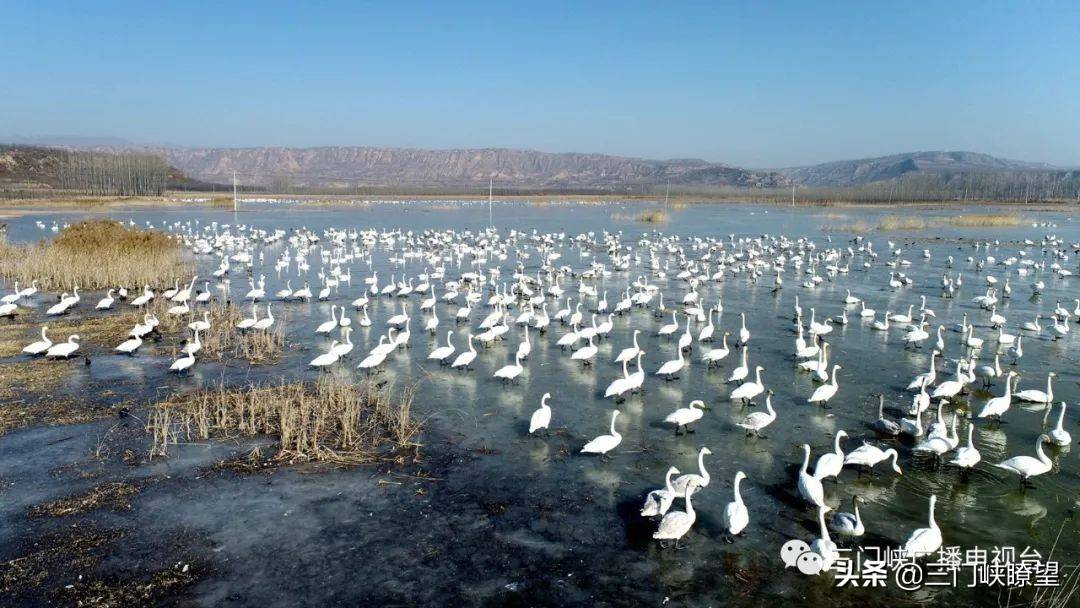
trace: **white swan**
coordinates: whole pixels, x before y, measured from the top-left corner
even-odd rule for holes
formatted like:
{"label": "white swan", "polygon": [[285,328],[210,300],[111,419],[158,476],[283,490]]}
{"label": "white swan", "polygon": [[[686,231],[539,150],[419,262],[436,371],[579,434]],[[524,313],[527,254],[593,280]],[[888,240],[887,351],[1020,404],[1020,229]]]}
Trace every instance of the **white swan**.
{"label": "white swan", "polygon": [[109,309],[113,306],[114,300],[113,294],[115,290],[110,288],[105,296],[96,304],[95,309],[98,310],[105,310]]}
{"label": "white swan", "polygon": [[518,377],[523,371],[523,367],[521,364],[521,359],[519,355],[515,354],[515,362],[512,364],[508,364],[495,371],[493,375],[494,377],[512,381]]}
{"label": "white swan", "polygon": [[53,346],[53,342],[48,338],[46,334],[48,327],[43,325],[41,329],[41,340],[33,342],[22,349],[22,352],[31,355],[38,355],[46,352]]}
{"label": "white swan", "polygon": [[46,358],[70,358],[79,348],[80,335],[76,334],[70,335],[67,341],[55,344],[46,351]]}
{"label": "white swan", "polygon": [[309,364],[312,367],[316,367],[318,368],[331,366],[338,361],[340,357],[335,350],[338,344],[338,340],[333,340],[328,352],[322,354],[313,359]]}
{"label": "white swan", "polygon": [[473,336],[470,332],[468,335],[468,350],[459,354],[451,364],[452,368],[467,368],[475,358],[477,354],[473,344]]}
{"label": "white swan", "polygon": [[1029,478],[1049,472],[1052,468],[1052,462],[1046,455],[1043,450],[1043,442],[1050,438],[1045,435],[1040,435],[1036,441],[1036,457],[1024,455],[1011,458],[996,465],[997,467],[1017,473],[1020,477],[1021,481],[1021,486],[1025,484]]}
{"label": "white swan", "polygon": [[935,516],[936,495],[931,495],[929,499],[928,520],[928,527],[915,530],[904,544],[904,551],[910,558],[916,558],[932,554],[942,546],[942,537],[940,529],[936,523]]}
{"label": "white swan", "polygon": [[876,446],[866,443],[861,446],[844,455],[844,465],[850,465],[863,466],[871,469],[879,463],[891,458],[892,460],[892,468],[897,474],[902,475],[903,473],[897,462],[899,454],[895,449],[890,448],[886,450],[882,450]]}
{"label": "white swan", "polygon": [[829,527],[832,531],[844,536],[857,537],[864,535],[865,531],[865,527],[862,520],[858,504],[860,499],[856,496],[852,497],[853,512],[836,512],[830,520]]}
{"label": "white swan", "polygon": [[884,394],[880,394],[879,399],[878,418],[871,424],[871,428],[878,433],[889,436],[897,436],[900,432],[900,426],[895,422],[884,417]]}
{"label": "white swan", "polygon": [[653,534],[653,538],[659,540],[675,540],[676,544],[691,528],[696,519],[696,514],[692,506],[691,497],[696,488],[696,484],[691,483],[685,490],[686,511],[670,511],[665,514],[658,527],[657,531]]}
{"label": "white swan", "polygon": [[727,342],[727,337],[731,334],[728,332],[724,332],[722,336],[722,345],[718,348],[709,349],[702,356],[702,360],[710,367],[714,364],[726,358],[730,352]]}
{"label": "white swan", "polygon": [[332,305],[331,310],[331,319],[320,324],[315,331],[316,334],[327,335],[338,326],[338,320],[336,316],[337,305]]}
{"label": "white swan", "polygon": [[840,429],[836,434],[834,440],[834,451],[825,453],[820,456],[815,464],[814,477],[819,480],[823,480],[829,477],[837,477],[843,468],[845,457],[840,445],[841,439],[847,437],[847,433]]}
{"label": "white swan", "polygon": [[733,536],[739,535],[749,523],[749,515],[740,493],[740,484],[746,477],[745,473],[738,470],[734,478],[733,489],[734,500],[726,505],[723,517],[724,526],[728,533]]}
{"label": "white swan", "polygon": [[838,390],[837,370],[843,369],[842,366],[834,364],[832,368],[831,383],[819,386],[808,400],[808,403],[817,403],[824,405],[832,398],[834,397]]}
{"label": "white swan", "polygon": [[699,420],[703,416],[705,405],[703,401],[699,400],[692,400],[688,407],[676,409],[673,413],[669,414],[664,420],[665,423],[670,423],[675,425],[675,432],[678,436],[680,428],[684,428],[686,432],[692,432],[688,425]]}
{"label": "white swan", "polygon": [[754,412],[746,416],[742,422],[736,423],[736,426],[743,428],[747,431],[747,436],[754,435],[760,435],[760,431],[767,427],[774,422],[777,416],[771,402],[771,390],[765,399],[766,412]]}
{"label": "white swan", "polygon": [[268,330],[274,323],[275,319],[272,313],[271,305],[267,302],[267,317],[258,320],[252,327],[254,329],[264,331]]}
{"label": "white swan", "polygon": [[666,376],[666,379],[670,380],[685,367],[685,361],[682,349],[677,349],[677,359],[666,361],[655,373],[655,375]]}
{"label": "white swan", "polygon": [[543,394],[539,408],[533,412],[530,419],[529,434],[533,434],[540,429],[548,430],[551,418],[551,409],[547,402],[551,396],[549,392]]}
{"label": "white swan", "polygon": [[742,400],[744,404],[748,403],[755,397],[763,393],[765,389],[764,388],[761,377],[761,372],[766,370],[763,366],[759,365],[755,367],[755,380],[746,382],[737,387],[729,396],[730,400]]}
{"label": "white swan", "polygon": [[703,447],[699,450],[698,459],[698,465],[699,473],[684,474],[674,480],[673,485],[676,491],[676,495],[682,495],[693,483],[694,489],[691,493],[709,485],[711,477],[704,464],[704,456],[713,454],[708,447]]}
{"label": "white swan", "polygon": [[600,454],[606,459],[608,453],[619,445],[622,440],[622,436],[615,430],[615,421],[620,412],[616,409],[612,413],[610,428],[610,434],[598,436],[586,444],[579,453]]}
{"label": "white swan", "polygon": [[808,472],[811,449],[808,444],[803,444],[804,458],[802,465],[799,472],[797,485],[799,493],[804,500],[813,504],[826,511],[832,509],[825,503],[824,494],[824,490],[821,481]]}
{"label": "white swan", "polygon": [[669,467],[665,476],[665,487],[657,490],[650,491],[647,495],[640,513],[641,516],[648,517],[663,516],[670,508],[677,495],[672,485],[672,476],[679,474],[679,470],[675,467]]}
{"label": "white swan", "polygon": [[633,333],[633,346],[625,348],[621,351],[614,361],[616,363],[620,363],[633,360],[641,350],[638,344],[638,336],[641,330],[635,329]]}
{"label": "white swan", "polygon": [[432,350],[426,359],[443,362],[454,353],[456,349],[452,343],[453,331],[447,331],[447,342],[446,346],[439,347]]}
{"label": "white swan", "polygon": [[170,367],[170,371],[181,372],[192,367],[195,361],[195,357],[193,352],[188,352],[183,356],[175,360]]}
{"label": "white swan", "polygon": [[967,445],[959,448],[950,463],[963,469],[968,469],[972,468],[981,461],[981,454],[975,446],[973,440],[973,435],[975,426],[969,423],[967,435]]}
{"label": "white swan", "polygon": [[1052,387],[1052,380],[1057,374],[1052,371],[1048,373],[1046,383],[1046,390],[1030,389],[1019,391],[1014,394],[1015,398],[1022,401],[1047,404],[1052,403],[1054,395]]}
{"label": "white swan", "polygon": [[828,508],[819,506],[818,513],[820,536],[811,543],[810,547],[812,551],[821,557],[821,573],[829,571],[831,565],[840,558],[840,553],[836,545],[831,539],[825,519],[825,514]]}
{"label": "white swan", "polygon": [[132,355],[143,343],[142,337],[138,336],[134,336],[122,342],[113,349],[117,352]]}
{"label": "white swan", "polygon": [[1016,372],[1010,370],[1007,374],[1005,392],[1002,396],[993,398],[987,401],[977,415],[978,418],[985,418],[991,416],[995,416],[999,418],[1010,408],[1012,396],[1012,378],[1018,375]]}
{"label": "white swan", "polygon": [[1071,436],[1069,432],[1064,429],[1064,418],[1066,411],[1066,404],[1063,400],[1060,404],[1060,409],[1055,428],[1048,432],[1047,436],[1052,444],[1062,447],[1067,446],[1071,444]]}

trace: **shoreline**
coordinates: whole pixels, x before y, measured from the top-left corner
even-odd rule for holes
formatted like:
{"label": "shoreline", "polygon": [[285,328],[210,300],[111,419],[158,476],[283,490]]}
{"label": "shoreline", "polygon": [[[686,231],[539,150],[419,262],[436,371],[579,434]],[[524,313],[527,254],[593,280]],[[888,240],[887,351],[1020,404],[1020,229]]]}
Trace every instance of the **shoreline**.
{"label": "shoreline", "polygon": [[[232,197],[217,197],[194,193],[171,192],[161,197],[109,197],[14,199],[0,200],[0,220],[22,216],[28,213],[57,213],[67,211],[93,212],[129,208],[159,207],[166,208],[201,207],[231,209]],[[674,211],[690,205],[745,205],[792,208],[791,203],[734,196],[702,196],[680,195],[671,197],[666,205],[661,197],[641,195],[555,194],[503,194],[491,197],[495,202],[518,202],[542,205],[561,203],[596,204],[635,204],[667,207]],[[863,202],[847,200],[823,201],[797,201],[794,208],[829,209],[909,209],[932,210],[967,209],[973,207],[998,208],[1039,212],[1057,212],[1080,207],[1080,201],[1065,200],[1027,202],[982,200],[934,200],[903,202]],[[319,195],[304,194],[300,195],[247,193],[245,199],[273,199],[292,202],[309,208],[349,206],[367,203],[396,202],[458,203],[486,201],[486,196],[456,193],[437,194]]]}

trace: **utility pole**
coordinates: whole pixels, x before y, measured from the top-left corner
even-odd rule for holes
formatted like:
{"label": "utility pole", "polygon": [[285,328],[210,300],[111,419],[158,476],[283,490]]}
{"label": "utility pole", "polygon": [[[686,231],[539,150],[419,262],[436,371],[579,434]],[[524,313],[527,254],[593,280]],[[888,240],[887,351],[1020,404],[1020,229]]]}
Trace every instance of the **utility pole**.
{"label": "utility pole", "polygon": [[795,200],[795,185],[793,182],[792,187],[792,205],[793,209],[796,205]]}
{"label": "utility pole", "polygon": [[234,211],[234,215],[238,210],[237,185],[237,179],[235,169],[233,172],[233,191]]}
{"label": "utility pole", "polygon": [[492,214],[493,185],[493,178],[489,178],[489,228],[493,227]]}

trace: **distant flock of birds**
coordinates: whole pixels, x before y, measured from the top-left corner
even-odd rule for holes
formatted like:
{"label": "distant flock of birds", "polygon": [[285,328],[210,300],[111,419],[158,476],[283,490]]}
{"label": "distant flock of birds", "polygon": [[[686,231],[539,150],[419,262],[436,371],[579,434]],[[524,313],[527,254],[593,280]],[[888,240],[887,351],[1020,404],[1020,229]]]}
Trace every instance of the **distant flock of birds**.
{"label": "distant flock of birds", "polygon": [[[353,351],[351,308],[360,327],[373,326],[368,310],[376,298],[401,301],[400,312],[386,319],[387,330],[355,366],[373,374],[412,339],[412,303],[417,301],[424,331],[437,336],[441,311],[455,305],[452,320],[471,325],[478,311],[487,310],[460,351],[447,330],[445,344],[436,341],[426,360],[469,373],[477,355],[476,344],[489,348],[513,333],[521,335],[512,362],[495,370],[492,376],[512,383],[524,373],[535,339],[551,339],[584,367],[598,365],[598,346],[620,322],[632,331],[632,339],[611,362],[623,372],[605,388],[604,397],[620,401],[643,388],[648,375],[670,381],[692,367],[686,353],[698,345],[701,364],[710,369],[731,357],[738,362],[728,375],[731,400],[747,407],[763,396],[764,410],[750,412],[738,425],[749,436],[760,436],[778,417],[760,365],[749,364],[753,338],[743,310],[734,332],[722,331],[723,301],[705,303],[708,284],[744,278],[749,286],[771,278],[771,291],[781,292],[784,272],[801,275],[800,287],[811,291],[825,281],[838,281],[853,270],[871,272],[880,265],[889,269],[881,288],[901,291],[914,283],[902,270],[911,264],[905,249],[890,241],[883,256],[861,236],[842,247],[787,236],[688,238],[652,233],[628,243],[621,233],[583,234],[476,231],[279,230],[189,222],[167,226],[196,256],[218,258],[212,276],[220,296],[196,276],[157,292],[150,286],[110,288],[93,309],[106,312],[121,304],[143,310],[160,297],[169,301],[168,315],[189,318],[190,337],[169,369],[180,373],[193,367],[211,322],[207,308],[214,299],[232,300],[231,274],[246,272],[248,288],[241,298],[252,310],[232,331],[267,331],[276,323],[271,302],[339,301],[312,334],[332,338],[326,350],[310,361],[310,367],[328,369],[347,361]],[[910,417],[893,421],[884,415],[885,394],[879,396],[877,419],[867,423],[882,438],[910,436],[915,451],[968,472],[983,460],[973,441],[976,426],[968,421],[965,442],[958,434],[959,407],[948,418],[943,410],[975,386],[1004,382],[1003,393],[988,400],[974,418],[1000,420],[1016,400],[1057,408],[1056,424],[1036,439],[1033,455],[1015,456],[994,465],[1017,475],[1021,484],[1054,468],[1043,445],[1070,446],[1072,439],[1065,427],[1066,403],[1054,401],[1054,371],[1047,372],[1045,389],[1016,390],[1017,372],[1003,368],[1018,365],[1024,355],[1023,342],[1045,334],[1054,341],[1070,336],[1070,321],[1080,322],[1080,298],[1070,312],[1060,301],[1046,317],[1039,315],[1012,328],[997,306],[1014,293],[1011,281],[1025,279],[1032,298],[1041,295],[1051,280],[1067,287],[1069,253],[1080,247],[1048,234],[1041,242],[1026,241],[1014,254],[999,260],[990,252],[1003,246],[979,242],[964,263],[986,286],[971,302],[989,334],[981,338],[966,312],[957,324],[938,323],[924,296],[903,311],[878,313],[848,289],[836,316],[828,317],[792,298],[792,355],[797,373],[808,373],[819,385],[805,401],[824,408],[840,394],[839,364],[830,360],[830,332],[857,317],[869,331],[901,331],[904,350],[931,347],[929,369],[910,379]],[[811,545],[827,570],[840,554],[829,533],[856,538],[866,533],[857,498],[850,512],[829,513],[822,481],[838,478],[845,467],[868,471],[883,463],[901,475],[898,450],[867,443],[845,453],[842,442],[848,433],[837,431],[832,450],[818,457],[811,473],[811,447],[803,443],[803,460],[794,483],[797,494],[817,512],[820,535]],[[696,474],[669,467],[662,487],[647,493],[640,514],[660,520],[653,538],[677,545],[696,523],[692,497],[711,484],[705,458],[713,452],[703,446],[698,453]],[[903,547],[913,557],[931,554],[943,544],[934,515],[936,495],[929,498],[927,526],[913,531]],[[747,476],[739,470],[722,519],[729,538],[741,535],[751,520],[739,488]],[[42,325],[39,338],[22,349],[27,355],[66,360],[80,351],[78,334],[54,343]],[[158,318],[149,309],[114,351],[132,356],[157,328]],[[703,400],[694,400],[663,418],[678,434],[691,432],[708,408]],[[352,287],[354,266],[370,268],[379,254],[397,271],[384,283],[376,270],[366,271],[360,297],[342,302],[342,286]],[[645,332],[671,343],[669,359],[647,373],[638,339]],[[607,433],[588,441],[580,451],[606,458],[623,442],[614,408]],[[42,297],[36,282],[0,297],[0,317],[14,317],[21,303]],[[965,278],[949,255],[941,276],[941,298],[958,298]],[[530,419],[529,434],[546,433],[552,421],[551,393],[545,393]],[[78,286],[44,311],[46,317],[62,316],[81,306]],[[635,274],[613,303],[597,286],[615,273]],[[263,268],[271,265],[285,285],[269,295]],[[682,292],[668,297],[651,279],[675,285]],[[559,263],[567,252],[577,253],[581,266]],[[316,263],[317,294],[306,279]],[[628,312],[651,309],[654,321]],[[952,364],[938,363],[947,351],[956,353]],[[989,344],[993,360],[979,361]],[[291,272],[303,286],[293,290]],[[405,265],[424,269],[410,275]],[[510,276],[502,276],[512,255]],[[685,510],[672,510],[679,498]]]}

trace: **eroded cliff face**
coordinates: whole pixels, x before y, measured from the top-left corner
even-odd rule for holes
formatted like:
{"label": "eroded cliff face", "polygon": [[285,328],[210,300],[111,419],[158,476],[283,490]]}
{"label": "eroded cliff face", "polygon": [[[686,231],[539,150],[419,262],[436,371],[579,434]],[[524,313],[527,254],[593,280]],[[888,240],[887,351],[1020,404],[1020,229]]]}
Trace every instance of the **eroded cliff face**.
{"label": "eroded cliff face", "polygon": [[193,178],[224,183],[230,181],[234,170],[248,181],[255,179],[268,183],[274,179],[286,178],[294,184],[307,186],[342,184],[381,186],[478,186],[494,179],[505,187],[582,188],[610,189],[633,185],[684,185],[762,187],[790,185],[788,178],[772,171],[752,171],[694,159],[682,159],[661,161],[593,154],[557,153],[502,149],[433,150],[367,147],[322,147],[318,148],[247,148],[163,149],[159,151],[174,166]]}

